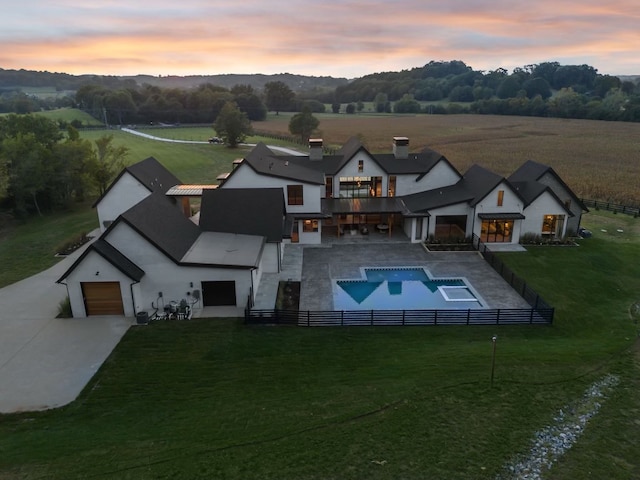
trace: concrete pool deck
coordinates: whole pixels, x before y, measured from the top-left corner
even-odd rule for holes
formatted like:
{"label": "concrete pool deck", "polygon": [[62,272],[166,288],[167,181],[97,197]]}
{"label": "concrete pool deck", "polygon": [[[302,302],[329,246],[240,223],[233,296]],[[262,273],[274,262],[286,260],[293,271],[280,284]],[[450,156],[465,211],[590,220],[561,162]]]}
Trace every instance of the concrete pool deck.
{"label": "concrete pool deck", "polygon": [[434,277],[464,277],[484,300],[488,308],[531,308],[528,304],[495,272],[477,252],[428,252],[419,244],[408,244],[370,243],[366,244],[349,244],[325,246],[305,246],[303,250],[301,279],[302,283],[300,306],[300,310],[333,310],[333,279],[361,278],[360,267],[379,267],[420,266],[426,268]]}

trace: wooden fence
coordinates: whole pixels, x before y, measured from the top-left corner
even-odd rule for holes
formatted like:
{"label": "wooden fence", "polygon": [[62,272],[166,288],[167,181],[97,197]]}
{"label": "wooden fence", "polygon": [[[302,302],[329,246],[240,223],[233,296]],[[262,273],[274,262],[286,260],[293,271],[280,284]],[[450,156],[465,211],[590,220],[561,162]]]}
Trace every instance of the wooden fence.
{"label": "wooden fence", "polygon": [[630,206],[609,202],[595,200],[585,199],[581,199],[582,203],[589,208],[593,208],[597,210],[603,210],[630,215],[632,215],[635,217],[640,216],[640,207],[636,206]]}

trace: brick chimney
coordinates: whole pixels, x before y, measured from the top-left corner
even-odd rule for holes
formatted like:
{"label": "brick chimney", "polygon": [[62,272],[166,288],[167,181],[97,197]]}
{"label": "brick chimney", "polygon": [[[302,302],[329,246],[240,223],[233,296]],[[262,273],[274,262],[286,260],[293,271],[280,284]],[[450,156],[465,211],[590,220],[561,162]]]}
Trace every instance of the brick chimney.
{"label": "brick chimney", "polygon": [[393,152],[396,159],[407,159],[409,152],[409,139],[406,137],[393,137]]}
{"label": "brick chimney", "polygon": [[309,158],[314,161],[323,159],[323,139],[319,139],[309,139]]}

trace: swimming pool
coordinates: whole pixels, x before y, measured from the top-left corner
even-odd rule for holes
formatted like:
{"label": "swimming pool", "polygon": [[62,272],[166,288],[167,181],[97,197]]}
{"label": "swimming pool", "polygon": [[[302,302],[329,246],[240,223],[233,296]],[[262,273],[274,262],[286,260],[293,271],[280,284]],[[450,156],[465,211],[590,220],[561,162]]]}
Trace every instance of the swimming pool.
{"label": "swimming pool", "polygon": [[412,310],[435,309],[474,309],[485,308],[484,302],[478,294],[464,278],[435,278],[424,267],[363,267],[361,271],[361,278],[333,280],[333,290],[334,310]]}

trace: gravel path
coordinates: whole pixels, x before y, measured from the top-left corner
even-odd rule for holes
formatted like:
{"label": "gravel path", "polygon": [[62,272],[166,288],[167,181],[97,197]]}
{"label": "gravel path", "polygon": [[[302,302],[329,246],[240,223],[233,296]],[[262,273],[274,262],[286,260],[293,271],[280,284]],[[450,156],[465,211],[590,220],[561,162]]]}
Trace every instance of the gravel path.
{"label": "gravel path", "polygon": [[554,423],[535,433],[530,452],[524,456],[519,456],[505,466],[505,473],[498,475],[497,480],[543,480],[543,473],[547,472],[559,458],[575,444],[591,418],[597,414],[608,393],[619,383],[619,377],[612,375],[607,375],[587,388],[582,397],[575,405],[566,406],[557,413],[554,418]]}

